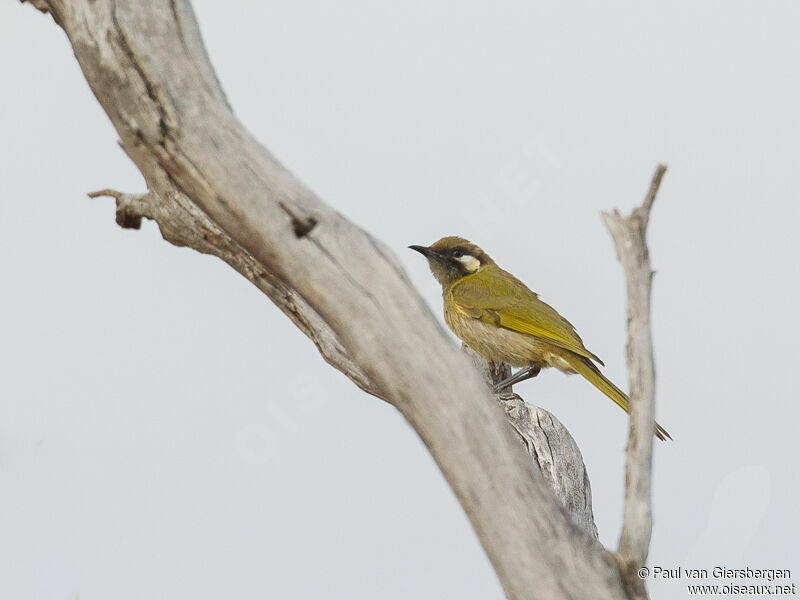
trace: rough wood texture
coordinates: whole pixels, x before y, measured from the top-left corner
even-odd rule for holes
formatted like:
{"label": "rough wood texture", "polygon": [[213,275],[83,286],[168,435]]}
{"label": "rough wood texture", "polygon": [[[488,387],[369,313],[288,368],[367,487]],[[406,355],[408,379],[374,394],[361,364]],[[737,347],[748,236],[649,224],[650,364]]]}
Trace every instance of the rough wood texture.
{"label": "rough wood texture", "polygon": [[164,239],[177,246],[192,248],[200,252],[219,257],[263,291],[314,343],[325,360],[342,372],[364,391],[381,398],[380,392],[357,365],[350,358],[335,333],[302,297],[257,262],[249,252],[235,242],[182,193],[172,187],[166,178],[162,183],[162,194],[158,195],[153,191],[142,194],[129,194],[107,189],[89,193],[90,198],[106,196],[116,198],[116,221],[123,228],[139,229],[143,218],[156,221]]}
{"label": "rough wood texture", "polygon": [[631,402],[631,423],[627,453],[624,520],[618,552],[624,579],[630,595],[635,598],[647,598],[644,582],[637,577],[636,571],[646,564],[652,529],[651,479],[653,442],[655,427],[655,372],[650,321],[650,303],[652,276],[646,239],[646,233],[651,209],[666,168],[658,164],[643,204],[626,217],[616,212],[603,214],[606,225],[613,238],[626,277],[628,336],[627,356]]}
{"label": "rough wood texture", "polygon": [[[514,393],[504,393],[496,396],[503,407],[509,423],[516,432],[537,467],[574,524],[597,540],[598,534],[593,516],[590,483],[580,450],[572,437],[560,421],[547,411],[524,401],[520,396]],[[501,382],[510,376],[511,368],[508,364],[489,361],[465,345],[461,347],[478,368],[490,386]]]}
{"label": "rough wood texture", "polygon": [[88,83],[120,135],[122,147],[144,175],[149,193],[138,196],[117,194],[119,222],[124,226],[137,226],[142,216],[153,216],[167,240],[218,255],[257,284],[317,344],[325,359],[364,389],[396,406],[424,440],[468,515],[506,591],[511,599],[625,598],[617,562],[597,541],[574,526],[517,440],[477,372],[447,337],[385,246],[318,199],[251,136],[233,114],[210,65],[188,0],[34,0],[35,7],[50,13],[66,33]]}
{"label": "rough wood texture", "polygon": [[[164,239],[177,246],[190,247],[200,252],[219,257],[252,282],[269,296],[279,293],[288,301],[281,308],[316,345],[327,361],[341,370],[361,388],[374,395],[378,395],[371,383],[351,361],[328,327],[310,307],[294,295],[293,291],[272,280],[251,256],[227,236],[186,198],[177,193],[168,200],[160,199],[151,192],[143,194],[128,194],[108,189],[89,193],[90,198],[113,197],[116,201],[116,221],[121,227],[139,229],[143,218],[156,221]],[[497,396],[508,420],[556,497],[576,525],[597,540],[598,535],[592,511],[590,483],[579,448],[562,423],[549,412],[525,402],[519,395],[512,393]],[[488,361],[463,344],[462,349],[473,362],[489,385],[498,383],[510,375],[512,369],[507,364]]]}

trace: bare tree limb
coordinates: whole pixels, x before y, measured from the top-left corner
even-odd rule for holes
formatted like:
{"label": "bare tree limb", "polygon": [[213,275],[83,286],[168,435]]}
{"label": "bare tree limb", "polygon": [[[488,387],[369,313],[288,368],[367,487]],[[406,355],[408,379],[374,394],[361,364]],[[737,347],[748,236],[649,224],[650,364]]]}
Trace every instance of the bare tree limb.
{"label": "bare tree limb", "polygon": [[[527,451],[571,520],[580,529],[598,540],[598,534],[593,515],[590,483],[583,459],[577,444],[562,423],[549,412],[526,402],[516,393],[504,393],[498,395],[509,423],[522,441]],[[489,361],[462,343],[462,349],[478,368],[490,387],[510,377],[511,368],[508,364]]]}
{"label": "bare tree limb", "polygon": [[189,247],[202,253],[219,257],[263,291],[314,343],[325,360],[343,373],[364,391],[383,399],[377,387],[351,359],[335,333],[319,315],[301,296],[274,276],[214,223],[183,194],[176,189],[171,189],[169,180],[161,182],[166,192],[159,195],[152,191],[142,194],[132,194],[106,189],[87,194],[92,198],[104,196],[116,198],[116,221],[122,227],[140,229],[142,217],[156,222],[165,240],[179,247]]}
{"label": "bare tree limb", "polygon": [[[575,525],[597,540],[598,535],[593,515],[591,499],[591,487],[580,450],[572,437],[560,421],[547,411],[527,403],[518,394],[506,394],[499,397],[509,423],[516,432],[547,483]],[[269,295],[274,293],[266,273],[254,268],[255,262],[249,254],[229,239],[224,233],[184,199],[186,210],[182,209],[177,195],[170,201],[159,200],[153,193],[129,194],[110,189],[88,193],[89,198],[112,197],[117,201],[116,221],[121,227],[139,229],[143,218],[154,220],[158,225],[165,240],[177,246],[187,246],[203,253],[214,255],[222,259]],[[345,367],[344,371],[359,387],[377,396],[377,392],[343,352],[342,348],[311,309],[300,302],[296,301],[279,306],[314,342],[329,363]],[[488,361],[463,344],[462,349],[479,369],[490,386],[507,378],[511,371],[510,365]],[[293,291],[285,289],[285,297],[290,298]],[[308,324],[310,319],[315,321],[312,327]]]}
{"label": "bare tree limb", "polygon": [[[498,396],[509,423],[519,436],[547,483],[574,523],[594,538],[598,539],[592,508],[590,483],[579,448],[565,427],[549,412],[524,402],[517,394]],[[274,284],[248,253],[237,245],[185,198],[176,193],[169,199],[158,198],[151,192],[143,194],[127,194],[109,188],[87,194],[90,198],[111,197],[116,199],[116,221],[122,227],[139,229],[143,218],[156,221],[165,240],[177,246],[185,246],[221,258],[270,296],[275,295]],[[377,391],[345,353],[333,334],[312,310],[299,299],[293,299],[292,290],[284,289],[282,295],[288,302],[278,305],[315,343],[325,359],[341,370],[365,391],[377,396]],[[464,345],[463,349],[491,385],[498,383],[510,375],[510,366],[488,361]]]}
{"label": "bare tree limb", "polygon": [[596,541],[573,526],[524,452],[478,374],[456,349],[413,288],[389,249],[318,199],[246,131],[233,114],[206,55],[191,7],[187,0],[34,0],[35,7],[50,12],[66,33],[89,84],[120,135],[122,147],[144,175],[149,192],[140,196],[118,194],[118,220],[127,226],[137,226],[136,215],[154,216],[167,240],[213,253],[212,247],[228,247],[224,259],[254,282],[316,342],[325,358],[364,389],[395,405],[424,440],[468,515],[510,599],[565,599],[569,598],[620,599],[625,595],[616,561]]}
{"label": "bare tree limb", "polygon": [[[598,539],[591,503],[591,487],[580,450],[566,428],[549,412],[525,402],[516,393],[498,396],[508,421],[523,442],[528,453],[574,524],[594,538]],[[132,194],[109,189],[88,193],[89,198],[111,197],[116,200],[116,221],[122,227],[139,229],[143,218],[156,221],[165,240],[177,246],[186,246],[222,259],[270,296],[275,294],[274,285],[268,276],[245,250],[238,246],[184,197],[177,193],[169,199],[158,198],[154,193]],[[300,298],[279,306],[315,343],[325,359],[341,370],[365,391],[377,396],[377,391],[345,353],[325,324]],[[488,361],[466,346],[461,348],[478,368],[490,386],[510,376],[511,366]],[[283,291],[283,298],[291,299],[294,293],[287,289]]]}
{"label": "bare tree limb", "polygon": [[652,276],[646,239],[646,231],[652,206],[666,169],[666,165],[658,165],[643,204],[624,217],[617,211],[603,214],[604,221],[613,238],[626,277],[628,334],[627,358],[629,374],[631,406],[630,431],[627,453],[624,520],[619,545],[619,555],[623,575],[630,594],[636,598],[647,598],[643,582],[635,573],[646,563],[652,530],[651,483],[653,441],[655,430],[655,372],[650,321],[650,303]]}

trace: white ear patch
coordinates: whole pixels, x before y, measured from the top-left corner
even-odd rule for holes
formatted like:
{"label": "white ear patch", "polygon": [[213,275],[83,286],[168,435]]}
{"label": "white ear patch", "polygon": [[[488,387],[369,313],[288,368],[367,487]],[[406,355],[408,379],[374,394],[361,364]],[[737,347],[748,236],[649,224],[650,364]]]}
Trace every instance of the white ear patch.
{"label": "white ear patch", "polygon": [[473,256],[466,254],[465,255],[458,257],[457,260],[462,263],[467,271],[471,272],[475,272],[481,265],[479,260]]}

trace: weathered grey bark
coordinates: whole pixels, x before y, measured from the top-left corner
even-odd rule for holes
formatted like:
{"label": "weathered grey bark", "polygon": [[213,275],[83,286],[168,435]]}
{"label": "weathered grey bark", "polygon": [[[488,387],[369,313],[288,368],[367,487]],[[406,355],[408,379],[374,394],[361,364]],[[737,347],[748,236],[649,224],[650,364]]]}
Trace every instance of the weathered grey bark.
{"label": "weathered grey bark", "polygon": [[631,405],[631,423],[627,453],[625,510],[618,552],[624,579],[630,595],[636,598],[647,598],[643,581],[636,574],[637,570],[646,564],[652,531],[651,486],[652,457],[655,426],[655,372],[650,321],[650,303],[652,276],[646,239],[646,231],[652,206],[666,169],[666,165],[658,165],[643,204],[624,217],[617,211],[603,214],[606,225],[614,240],[618,257],[623,266],[626,280],[627,296],[628,343],[627,352]]}
{"label": "weathered grey bark", "polygon": [[[116,199],[116,221],[121,227],[139,229],[143,218],[156,221],[164,239],[177,246],[189,247],[201,252],[219,257],[252,282],[269,296],[282,295],[288,302],[279,306],[316,345],[323,356],[329,363],[341,370],[365,391],[378,396],[377,390],[350,359],[328,327],[312,309],[290,289],[275,280],[240,246],[236,244],[183,195],[177,192],[165,201],[151,193],[129,194],[107,189],[89,193],[90,198],[106,196]],[[590,483],[579,448],[563,424],[549,412],[525,402],[516,394],[497,395],[509,423],[519,436],[527,451],[552,491],[575,525],[595,539],[598,535],[593,515]],[[489,384],[498,383],[510,375],[511,366],[488,361],[466,346],[461,349],[468,355]]]}
{"label": "weathered grey bark", "polygon": [[[497,396],[504,410],[509,423],[516,432],[537,467],[572,521],[583,531],[597,539],[598,535],[593,515],[590,483],[580,450],[572,437],[560,421],[547,411],[526,402],[516,393],[504,393]],[[508,378],[512,372],[508,364],[489,361],[465,345],[461,347],[478,368],[489,385],[494,385]]]}
{"label": "weathered grey bark", "polygon": [[[190,4],[185,0],[30,0],[38,8],[51,14],[67,35],[88,82],[119,133],[122,146],[144,175],[149,192],[140,196],[117,194],[119,222],[124,226],[136,226],[142,215],[156,219],[166,240],[218,255],[254,282],[317,344],[324,358],[363,389],[395,405],[422,437],[467,513],[510,598],[565,599],[569,598],[622,599],[626,593],[616,560],[591,536],[580,532],[547,488],[547,470],[556,482],[560,466],[534,468],[479,375],[453,345],[414,290],[392,254],[382,244],[322,202],[254,140],[233,115],[208,60]],[[509,398],[507,412],[520,414],[518,433],[536,449],[536,433],[525,431],[535,411]]]}
{"label": "weathered grey bark", "polygon": [[191,200],[172,185],[168,178],[162,178],[160,173],[153,173],[159,182],[160,195],[152,191],[142,194],[132,194],[106,189],[90,193],[91,198],[106,196],[116,198],[116,221],[121,227],[139,229],[143,218],[156,221],[164,239],[177,246],[192,248],[200,252],[219,257],[257,286],[314,342],[324,359],[343,373],[363,390],[382,399],[381,392],[350,357],[333,330],[299,294],[257,261],[199,209]]}

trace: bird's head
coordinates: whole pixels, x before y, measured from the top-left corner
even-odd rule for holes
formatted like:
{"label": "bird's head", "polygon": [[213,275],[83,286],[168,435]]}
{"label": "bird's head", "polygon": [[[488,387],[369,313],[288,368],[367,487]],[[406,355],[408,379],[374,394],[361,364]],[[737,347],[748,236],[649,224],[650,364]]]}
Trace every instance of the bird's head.
{"label": "bird's head", "polygon": [[495,262],[479,247],[466,239],[454,236],[448,236],[437,241],[430,246],[411,245],[410,248],[424,255],[428,260],[431,271],[440,284],[444,286],[454,283],[465,276],[473,274],[482,268]]}

